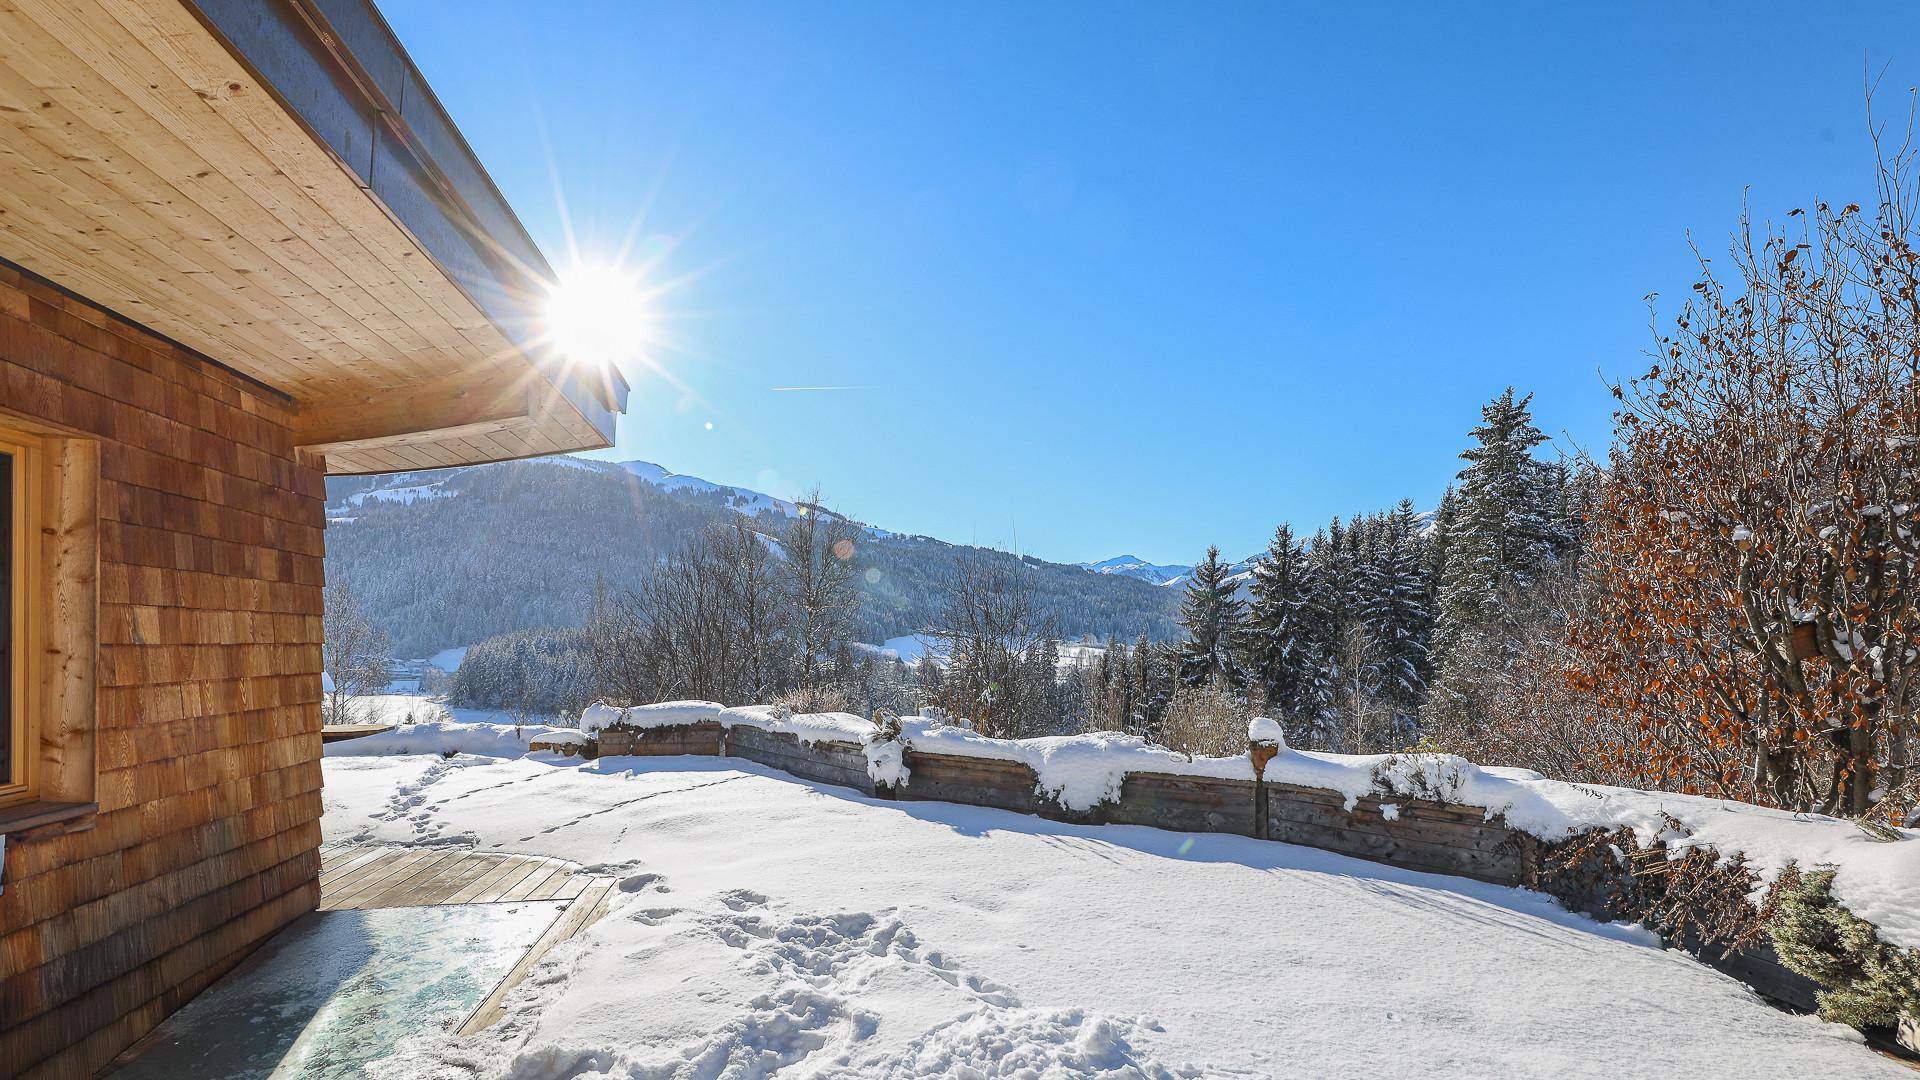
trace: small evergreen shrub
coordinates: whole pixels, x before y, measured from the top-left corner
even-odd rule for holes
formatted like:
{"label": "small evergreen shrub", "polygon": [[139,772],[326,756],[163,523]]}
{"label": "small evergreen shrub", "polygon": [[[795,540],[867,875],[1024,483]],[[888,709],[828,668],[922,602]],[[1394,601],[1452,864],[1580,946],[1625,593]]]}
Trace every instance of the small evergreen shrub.
{"label": "small evergreen shrub", "polygon": [[1873,925],[1848,911],[1832,894],[1832,870],[1783,876],[1767,928],[1782,964],[1820,984],[1818,1012],[1823,1019],[1860,1028],[1893,1027],[1902,1013],[1920,1017],[1920,950],[1897,948],[1880,941]]}

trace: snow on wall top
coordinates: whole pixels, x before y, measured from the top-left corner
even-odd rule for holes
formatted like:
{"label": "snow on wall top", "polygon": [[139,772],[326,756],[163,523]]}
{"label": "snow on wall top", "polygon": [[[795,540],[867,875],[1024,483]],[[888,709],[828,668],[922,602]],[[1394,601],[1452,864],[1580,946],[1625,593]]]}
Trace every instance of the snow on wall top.
{"label": "snow on wall top", "polygon": [[[1835,869],[1834,892],[1855,914],[1876,924],[1884,941],[1920,948],[1920,842],[1920,830],[1900,830],[1906,841],[1877,842],[1849,821],[1688,795],[1552,781],[1528,770],[1480,767],[1457,757],[1436,754],[1342,755],[1287,749],[1276,722],[1257,719],[1249,725],[1249,739],[1278,742],[1281,749],[1263,770],[1267,781],[1339,792],[1350,810],[1361,797],[1372,795],[1430,798],[1483,809],[1486,815],[1550,843],[1587,830],[1631,829],[1643,845],[1663,841],[1676,856],[1694,848],[1711,849],[1723,862],[1743,857],[1761,884],[1752,898],[1756,902],[1790,864],[1809,869],[1828,865]],[[903,717],[900,743],[914,751],[1019,762],[1034,770],[1038,790],[1076,813],[1118,798],[1127,773],[1154,773],[1252,781],[1254,768],[1248,756],[1190,757],[1130,735],[1108,732],[1018,740],[995,739],[939,717]],[[726,709],[712,702],[674,702],[623,710],[597,704],[581,718],[584,730],[621,722],[643,728],[710,720],[796,733],[806,742],[832,738],[868,745],[876,730],[870,722],[850,714],[791,715],[771,705]]]}
{"label": "snow on wall top", "polygon": [[589,706],[582,714],[580,725],[582,731],[595,732],[616,725],[647,729],[715,721],[724,727],[743,726],[794,734],[804,743],[829,740],[863,743],[876,731],[872,722],[853,714],[843,713],[795,714],[780,706],[760,705],[729,708],[715,702],[697,701],[677,701],[623,708],[600,703]]}
{"label": "snow on wall top", "polygon": [[1590,830],[1631,829],[1643,846],[1663,840],[1674,857],[1696,848],[1712,850],[1723,863],[1743,857],[1760,883],[1750,898],[1756,904],[1790,864],[1806,869],[1829,866],[1835,869],[1833,892],[1854,914],[1876,924],[1883,940],[1908,947],[1920,947],[1920,842],[1920,830],[1902,829],[1903,841],[1876,841],[1850,821],[1698,796],[1548,780],[1531,770],[1476,766],[1458,757],[1430,754],[1340,755],[1284,750],[1266,768],[1267,780],[1338,791],[1352,801],[1369,794],[1421,797],[1440,792],[1447,801],[1485,809],[1488,819],[1501,815],[1509,826],[1551,842]]}
{"label": "snow on wall top", "polygon": [[1016,740],[990,738],[967,727],[928,717],[902,718],[902,739],[910,749],[921,752],[1019,762],[1034,770],[1039,790],[1073,812],[1084,812],[1103,802],[1117,800],[1127,773],[1158,773],[1249,781],[1255,780],[1251,760],[1243,755],[1219,758],[1191,757],[1148,742],[1138,736],[1106,732]]}
{"label": "snow on wall top", "polygon": [[642,729],[684,725],[716,720],[727,707],[715,702],[689,700],[658,703],[624,708],[596,702],[581,713],[580,730],[595,732],[617,724]]}

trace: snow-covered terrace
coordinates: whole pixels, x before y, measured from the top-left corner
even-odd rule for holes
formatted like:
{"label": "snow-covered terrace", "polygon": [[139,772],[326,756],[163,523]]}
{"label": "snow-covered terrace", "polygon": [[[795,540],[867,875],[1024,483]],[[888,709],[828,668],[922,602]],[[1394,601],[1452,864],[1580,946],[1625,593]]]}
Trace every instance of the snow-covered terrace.
{"label": "snow-covered terrace", "polygon": [[[365,1066],[371,1075],[393,1077],[1102,1076],[1360,1076],[1855,1077],[1912,1075],[1846,1028],[1787,1013],[1638,928],[1596,923],[1537,893],[1238,836],[1068,823],[983,807],[876,798],[731,757],[578,758],[524,751],[535,729],[518,732],[481,714],[477,725],[432,721],[327,752],[325,837],[336,849],[381,844],[515,853],[565,861],[616,885],[603,917],[551,951],[505,999],[502,1020],[473,1035],[424,1024]],[[1084,761],[1066,767],[1084,783],[1092,772]],[[1315,768],[1309,756],[1282,768]]]}
{"label": "snow-covered terrace", "polygon": [[1063,824],[1008,812],[942,803],[881,801],[730,758],[574,759],[411,756],[333,756],[326,762],[329,840],[452,843],[565,858],[621,876],[628,890],[612,914],[551,955],[540,972],[508,1000],[506,1021],[473,1037],[424,1032],[374,1071],[394,1077],[885,1075],[986,1076],[1901,1076],[1909,1072],[1867,1050],[1851,1030],[1770,1009],[1745,988],[1632,928],[1599,925],[1535,893],[1382,866],[1306,848],[1230,836]]}

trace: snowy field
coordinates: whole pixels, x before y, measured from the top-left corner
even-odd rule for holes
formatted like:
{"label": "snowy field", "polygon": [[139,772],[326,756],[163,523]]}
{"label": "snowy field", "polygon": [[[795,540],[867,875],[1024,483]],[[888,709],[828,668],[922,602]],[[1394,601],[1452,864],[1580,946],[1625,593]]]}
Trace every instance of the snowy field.
{"label": "snowy field", "polygon": [[1310,849],[1220,835],[1066,825],[1006,812],[941,803],[876,801],[731,758],[608,758],[588,764],[548,757],[330,754],[325,761],[327,840],[420,843],[553,855],[623,878],[621,903],[606,919],[550,956],[510,1000],[507,1019],[475,1038],[422,1033],[381,1067],[382,1076],[702,1078],[779,1076],[1124,1077],[1235,1076],[1911,1077],[1913,1073],[1868,1051],[1851,1030],[1772,1010],[1739,984],[1655,944],[1645,931],[1600,925],[1525,891],[1400,870]]}

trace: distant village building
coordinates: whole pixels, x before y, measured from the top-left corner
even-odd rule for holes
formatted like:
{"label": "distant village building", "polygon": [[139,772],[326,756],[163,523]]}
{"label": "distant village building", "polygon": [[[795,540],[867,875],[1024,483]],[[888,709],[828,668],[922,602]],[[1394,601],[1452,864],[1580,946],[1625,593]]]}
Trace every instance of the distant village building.
{"label": "distant village building", "polygon": [[628,389],[614,372],[576,368],[541,345],[539,306],[552,272],[368,0],[94,0],[0,6],[0,545],[0,1075],[87,1076],[318,900],[324,477],[484,462],[608,446]]}

